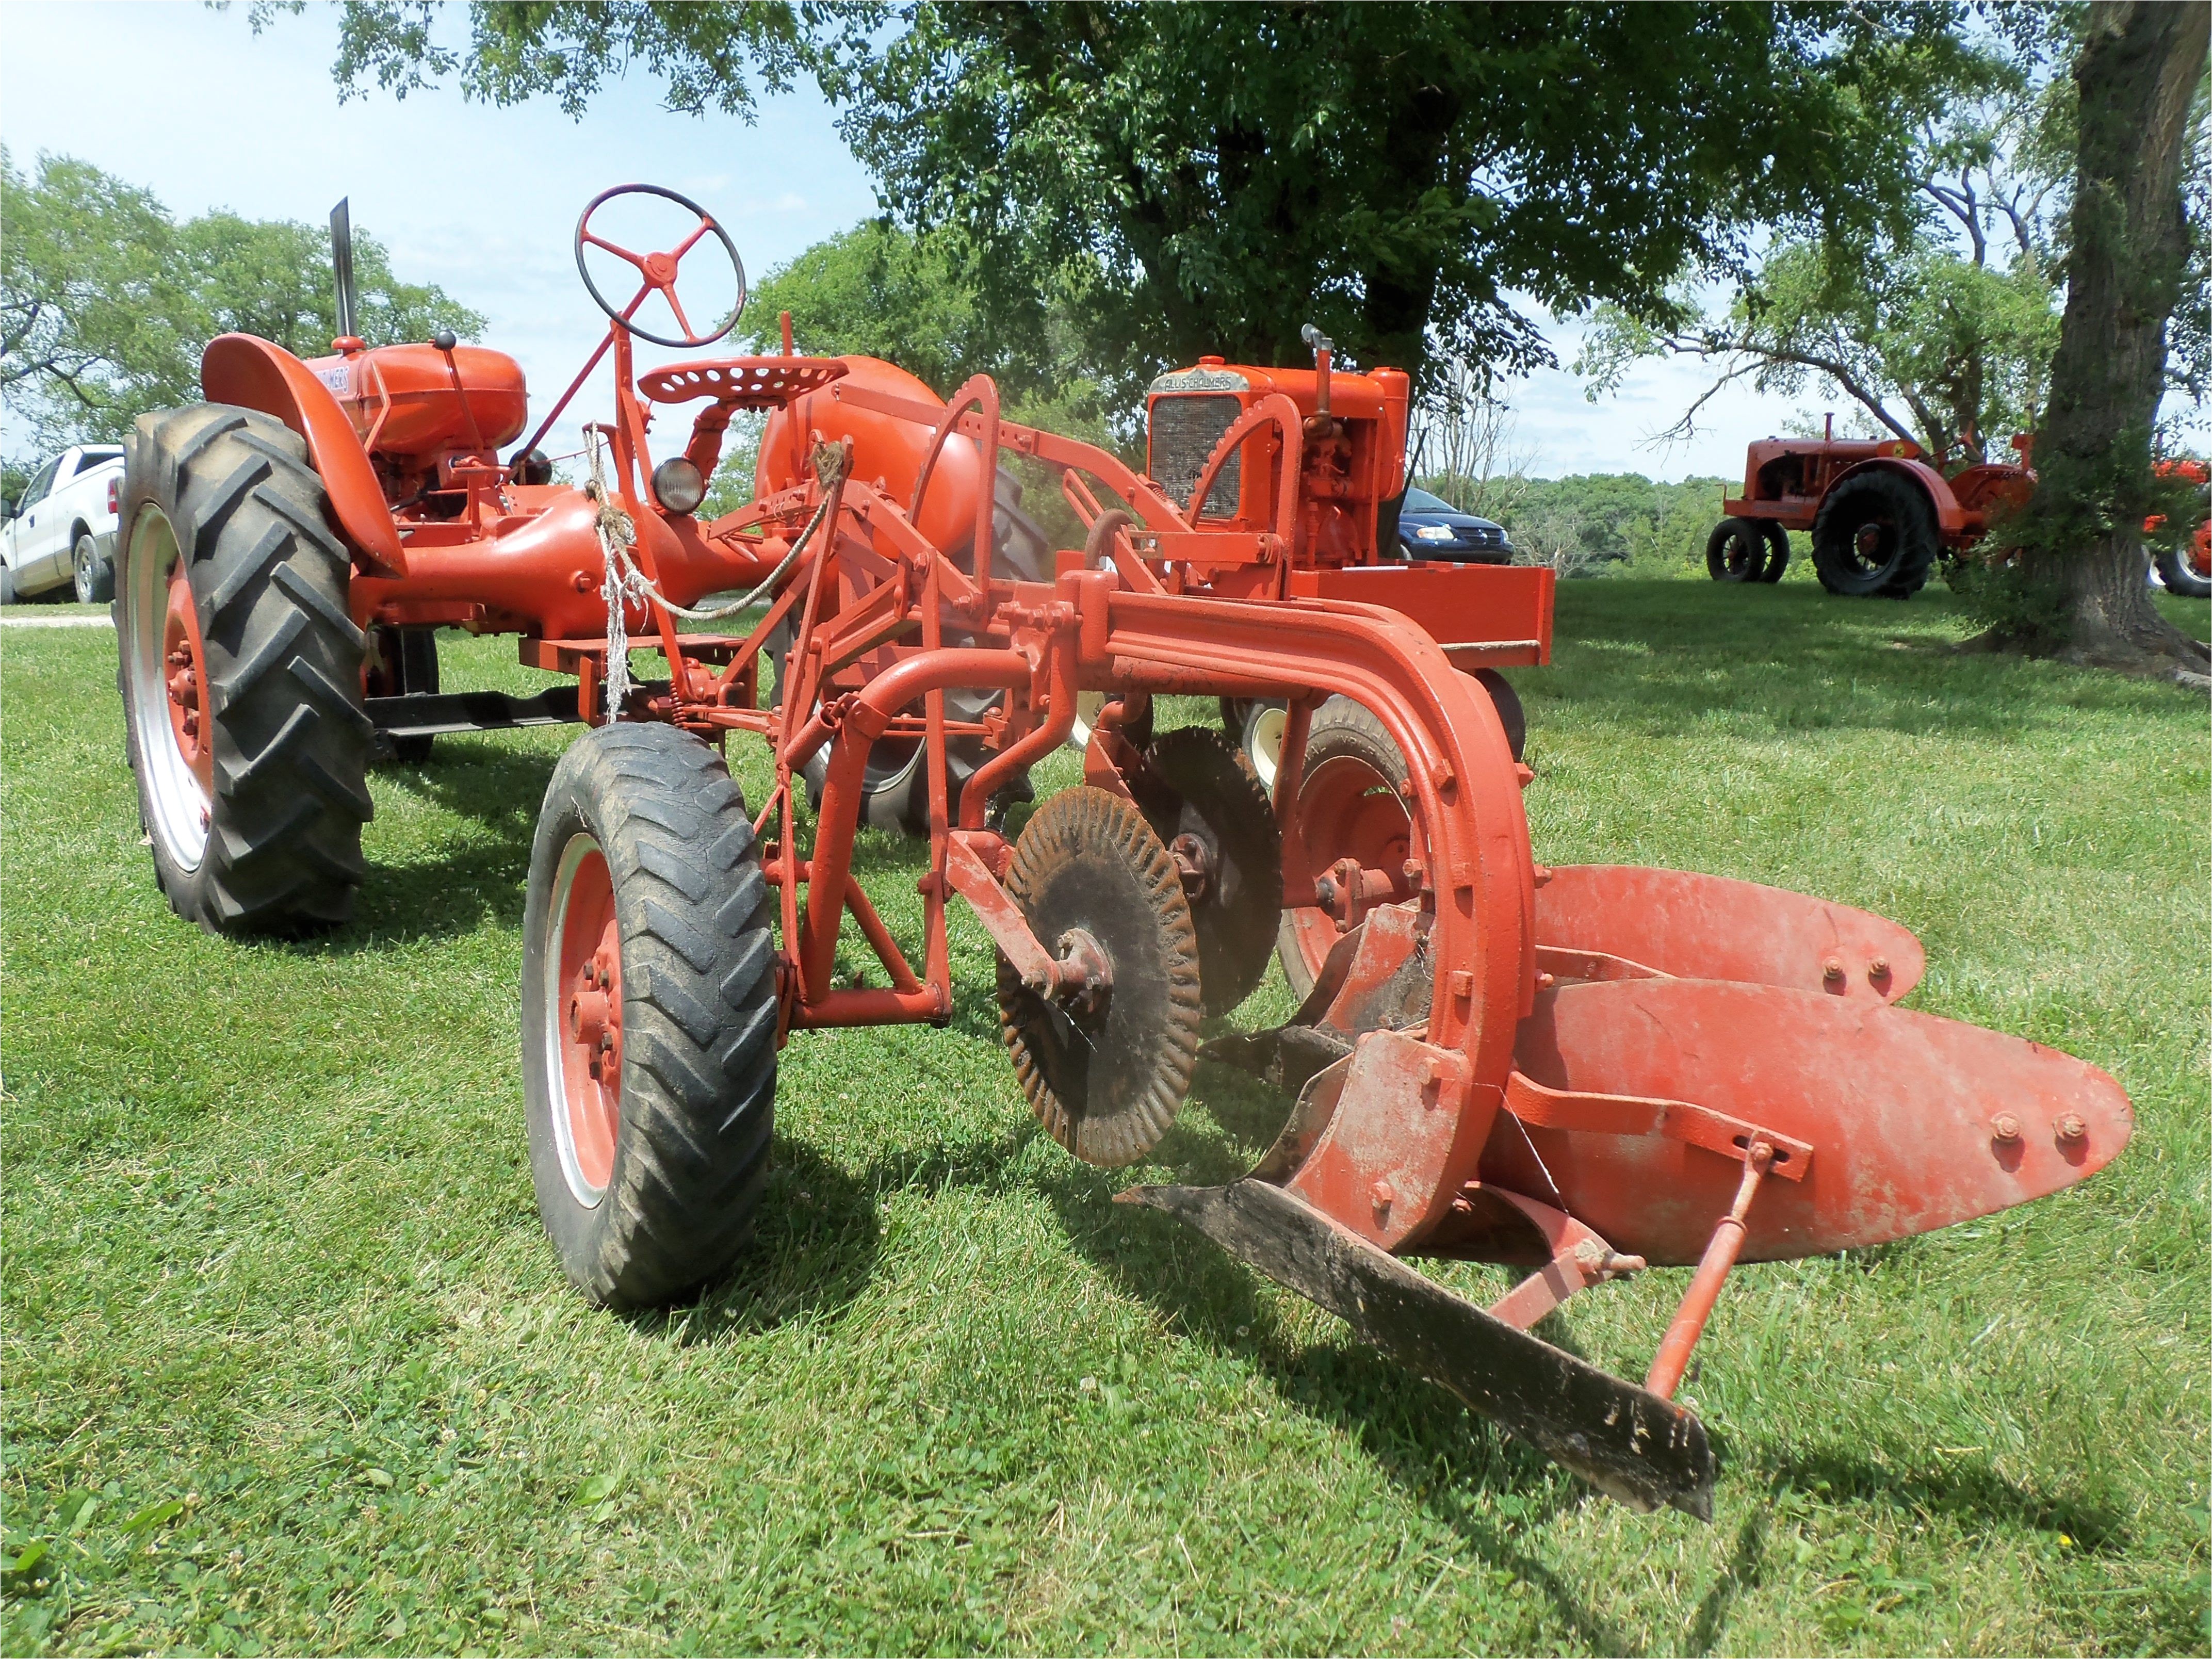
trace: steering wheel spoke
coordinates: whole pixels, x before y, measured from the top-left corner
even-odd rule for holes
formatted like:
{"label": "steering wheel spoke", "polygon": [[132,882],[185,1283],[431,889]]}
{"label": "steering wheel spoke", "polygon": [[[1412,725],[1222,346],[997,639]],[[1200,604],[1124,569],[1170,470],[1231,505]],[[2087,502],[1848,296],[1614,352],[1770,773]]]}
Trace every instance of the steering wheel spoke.
{"label": "steering wheel spoke", "polygon": [[588,231],[580,232],[580,240],[613,254],[630,264],[642,273],[647,266],[645,258]]}
{"label": "steering wheel spoke", "polygon": [[[578,270],[592,298],[609,317],[637,337],[666,347],[696,348],[720,339],[735,327],[748,296],[743,264],[727,232],[703,208],[677,192],[655,185],[629,185],[606,190],[587,204],[576,226],[575,251]],[[697,222],[672,249],[640,254],[605,239],[590,228],[592,216],[614,198],[631,195],[653,196],[669,201],[695,215]],[[684,258],[709,234],[720,243],[735,276],[736,297],[726,315],[702,331],[692,324],[676,295],[677,270]],[[618,309],[598,287],[585,258],[586,246],[595,246],[627,262],[642,275],[646,281],[627,306]],[[682,333],[670,338],[648,331],[632,319],[641,305],[654,291],[663,294]]]}

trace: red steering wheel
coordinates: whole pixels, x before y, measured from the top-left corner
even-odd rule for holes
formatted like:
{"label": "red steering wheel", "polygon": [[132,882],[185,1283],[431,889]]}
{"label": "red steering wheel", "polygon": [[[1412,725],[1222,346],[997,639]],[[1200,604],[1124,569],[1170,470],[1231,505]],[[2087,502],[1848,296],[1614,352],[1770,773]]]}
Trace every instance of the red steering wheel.
{"label": "red steering wheel", "polygon": [[[605,191],[588,203],[578,222],[574,242],[578,269],[589,294],[604,312],[632,333],[655,344],[674,348],[696,348],[721,338],[735,326],[747,299],[746,279],[741,260],[728,234],[702,207],[672,190],[648,185],[626,185]],[[629,194],[663,198],[696,215],[697,223],[673,249],[641,255],[595,234],[590,228],[593,213],[613,198]],[[675,286],[678,268],[685,255],[710,232],[720,242],[736,276],[736,299],[726,316],[704,332],[694,329],[678,301]],[[641,285],[624,307],[611,301],[594,282],[584,256],[586,245],[598,247],[634,265],[642,278]],[[648,331],[634,321],[634,313],[654,293],[660,293],[683,333],[673,338]]]}

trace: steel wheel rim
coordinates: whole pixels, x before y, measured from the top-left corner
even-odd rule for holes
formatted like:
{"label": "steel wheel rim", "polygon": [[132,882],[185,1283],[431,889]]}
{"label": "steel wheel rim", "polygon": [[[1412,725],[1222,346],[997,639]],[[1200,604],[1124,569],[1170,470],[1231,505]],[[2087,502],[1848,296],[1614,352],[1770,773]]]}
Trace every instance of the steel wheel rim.
{"label": "steel wheel rim", "polygon": [[1244,747],[1255,775],[1261,785],[1272,792],[1276,781],[1288,719],[1287,708],[1272,703],[1265,702],[1255,705],[1245,720]]}
{"label": "steel wheel rim", "polygon": [[1741,580],[1755,573],[1764,565],[1765,549],[1763,534],[1739,530],[1729,538],[1723,566],[1732,576]]}
{"label": "steel wheel rim", "polygon": [[72,556],[76,594],[80,603],[91,603],[93,558],[86,555],[86,542],[81,538]]}
{"label": "steel wheel rim", "polygon": [[597,1207],[611,1181],[620,1118],[622,986],[619,943],[611,871],[600,844],[588,833],[578,833],[566,844],[552,884],[544,1009],[547,1078],[555,1097],[550,1115],[562,1170],[573,1196],[585,1208]]}
{"label": "steel wheel rim", "polygon": [[1883,520],[1873,520],[1862,524],[1854,532],[1850,544],[1851,556],[1858,569],[1869,575],[1886,569],[1895,556],[1896,532],[1894,526]]}
{"label": "steel wheel rim", "polygon": [[[197,869],[206,854],[213,794],[212,726],[207,707],[205,651],[190,586],[173,529],[161,510],[148,504],[133,523],[125,562],[128,591],[121,608],[125,636],[118,643],[132,690],[129,709],[146,805],[147,827],[172,863],[186,872]],[[181,701],[173,678],[181,670],[193,679],[188,695]],[[173,665],[170,658],[181,650],[187,660]],[[194,729],[187,729],[186,714],[195,716]]]}
{"label": "steel wheel rim", "polygon": [[[1389,778],[1355,756],[1340,755],[1328,758],[1305,775],[1297,795],[1297,827],[1309,872],[1318,878],[1340,857],[1358,857],[1364,868],[1389,870],[1393,878],[1392,902],[1412,896],[1401,872],[1406,860],[1415,855],[1416,831],[1409,812]],[[1287,910],[1299,948],[1309,971],[1316,973],[1340,934],[1328,912],[1310,907]]]}

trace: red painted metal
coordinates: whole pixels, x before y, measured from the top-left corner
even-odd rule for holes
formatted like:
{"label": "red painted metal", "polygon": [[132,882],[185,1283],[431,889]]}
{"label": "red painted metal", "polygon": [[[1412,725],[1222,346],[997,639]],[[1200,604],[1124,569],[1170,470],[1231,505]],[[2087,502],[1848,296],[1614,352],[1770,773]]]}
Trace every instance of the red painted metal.
{"label": "red painted metal", "polygon": [[[225,336],[203,362],[209,396],[272,410],[305,434],[357,563],[349,603],[355,619],[519,632],[523,661],[579,677],[580,712],[763,738],[775,770],[758,830],[781,922],[781,1030],[945,1019],[954,1007],[945,905],[959,894],[1024,976],[1059,994],[1097,978],[1081,950],[1036,939],[1002,887],[1007,845],[982,826],[992,794],[1066,738],[1080,692],[1106,693],[1124,713],[1157,695],[1283,698],[1290,708],[1274,802],[1284,834],[1285,901],[1342,1058],[1314,1075],[1259,1178],[1383,1250],[1528,1261],[1540,1272],[1498,1305],[1507,1322],[1528,1324],[1584,1285],[1634,1264],[1705,1262],[1653,1376],[1672,1387],[1731,1265],[1893,1240],[2057,1191],[2109,1161],[2130,1133],[2127,1097],[2095,1067],[2018,1039],[1893,1008],[1925,966],[1909,931],[1849,907],[1717,877],[1603,866],[1536,867],[1516,765],[1491,696],[1463,669],[1549,659],[1553,587],[1549,571],[1382,568],[1377,514],[1405,481],[1406,377],[1391,369],[1298,371],[1205,362],[1154,386],[1154,422],[1192,412],[1173,398],[1228,397],[1205,453],[1178,452],[1176,489],[1097,448],[1001,418],[994,386],[971,380],[947,402],[890,363],[781,356],[690,359],[639,372],[620,316],[598,354],[613,372],[613,422],[593,431],[652,596],[625,607],[629,645],[666,659],[667,684],[603,710],[606,623],[598,504],[571,486],[520,484],[489,451],[524,425],[520,378],[496,353],[342,349],[340,397],[310,368],[268,343]],[[852,871],[870,750],[887,740],[924,750],[930,837],[918,950],[896,938]],[[560,945],[571,1014],[562,1073],[578,1147],[612,1147],[608,1048],[619,1054],[619,958],[610,896],[575,909]],[[768,410],[750,505],[710,523],[660,507],[650,490],[653,412],[703,400],[682,452],[711,476],[733,410]],[[1044,582],[994,577],[994,470],[1004,457],[1053,469],[1087,532]],[[1336,694],[1371,711],[1405,763],[1402,781],[1339,757],[1306,763],[1312,711]],[[769,609],[742,635],[679,635],[670,607],[754,589]],[[1085,755],[1086,779],[1139,797],[1151,786],[1141,755],[1106,717]],[[886,988],[834,986],[836,944],[849,915],[891,978]],[[954,817],[946,747],[956,736],[985,751]],[[631,257],[651,292],[672,293],[677,251]],[[794,803],[815,757],[825,757],[810,845]],[[1921,467],[1905,453],[1831,447],[1838,464]],[[956,718],[955,692],[994,697],[983,715]]]}
{"label": "red painted metal", "polygon": [[1796,893],[1731,878],[1641,866],[1557,866],[1536,892],[1535,934],[1538,945],[1600,952],[1675,977],[1739,981],[1814,991],[1855,1000],[1897,1001],[1918,984],[1926,966],[1923,948],[1911,932],[1884,917]]}
{"label": "red painted metal", "polygon": [[[2204,462],[2185,457],[2158,461],[2154,471],[2160,478],[2181,480],[2198,486],[2200,507],[2203,505],[2203,488],[2212,479],[2212,470]],[[2212,578],[2212,516],[2202,517],[2184,554],[2188,568],[2199,578]],[[2144,520],[2145,535],[2155,534],[2166,522],[2164,514],[2154,514]]]}
{"label": "red painted metal", "polygon": [[564,991],[559,1035],[561,1072],[568,1136],[579,1176],[588,1190],[603,1191],[611,1178],[618,1125],[622,1050],[623,982],[619,931],[611,873],[604,853],[595,845],[583,854],[562,898],[556,984]]}
{"label": "red painted metal", "polygon": [[1830,439],[1770,439],[1748,445],[1743,495],[1723,501],[1723,516],[1773,522],[1790,531],[1810,531],[1826,495],[1845,479],[1871,471],[1889,471],[1908,480],[1925,495],[1935,511],[1940,539],[1947,548],[1962,551],[1979,542],[1995,517],[2023,503],[2034,488],[2035,474],[2026,464],[2027,447],[2014,440],[2022,459],[2020,464],[1985,461],[1945,472],[1910,440],[1838,440]]}
{"label": "red painted metal", "polygon": [[213,731],[210,718],[210,685],[205,650],[197,605],[188,577],[189,554],[181,552],[167,579],[162,641],[170,727],[184,761],[211,801],[215,793]]}
{"label": "red painted metal", "polygon": [[[2110,1076],[2077,1059],[2022,1039],[1874,1002],[1751,984],[1656,978],[1561,985],[1540,994],[1519,1033],[1517,1069],[1548,1089],[1696,1103],[1809,1146],[1809,1168],[1802,1182],[1773,1182],[1748,1222],[1745,1260],[1776,1260],[1877,1244],[1972,1219],[2066,1188],[2092,1174],[2118,1153],[2133,1132],[2128,1098]],[[1742,1172],[1738,1158],[1668,1135],[1595,1133],[1515,1121],[1493,1133],[1482,1161],[1482,1180],[1555,1201],[1619,1245],[1662,1266],[1698,1261]],[[1999,1118],[2011,1118],[2016,1139],[1998,1136]],[[2079,1137],[2059,1133],[2066,1119],[2080,1120]]]}
{"label": "red painted metal", "polygon": [[360,560],[371,569],[396,577],[406,574],[406,561],[391,508],[361,436],[322,380],[302,362],[273,343],[243,334],[226,334],[211,340],[204,350],[201,369],[203,391],[208,400],[257,409],[281,419],[307,441],[311,461],[323,481],[337,526]]}
{"label": "red painted metal", "polygon": [[1731,1208],[1717,1224],[1646,1375],[1645,1389],[1663,1398],[1671,1398],[1687,1368],[1693,1350],[1715,1306],[1723,1282],[1737,1260],[1746,1233],[1746,1219],[1763,1179],[1770,1170],[1774,1148],[1760,1139],[1747,1146],[1742,1173]]}

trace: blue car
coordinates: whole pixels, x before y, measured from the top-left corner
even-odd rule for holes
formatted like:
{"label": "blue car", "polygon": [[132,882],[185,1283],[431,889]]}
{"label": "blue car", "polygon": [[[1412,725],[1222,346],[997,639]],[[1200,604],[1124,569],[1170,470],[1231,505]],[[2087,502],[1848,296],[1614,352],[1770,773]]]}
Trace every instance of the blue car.
{"label": "blue car", "polygon": [[1493,522],[1459,510],[1431,492],[1408,487],[1399,516],[1398,538],[1407,560],[1510,564],[1515,551],[1503,527]]}

